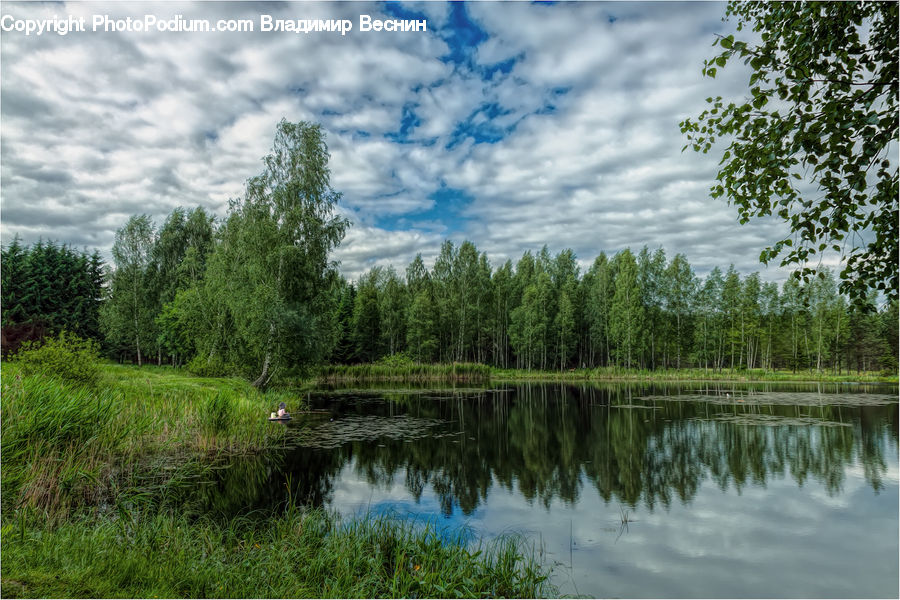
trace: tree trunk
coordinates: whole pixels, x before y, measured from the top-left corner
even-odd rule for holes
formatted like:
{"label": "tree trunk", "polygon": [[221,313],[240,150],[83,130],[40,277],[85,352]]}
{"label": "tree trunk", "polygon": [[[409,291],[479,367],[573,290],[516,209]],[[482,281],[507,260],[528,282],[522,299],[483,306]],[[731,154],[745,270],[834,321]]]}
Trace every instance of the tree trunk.
{"label": "tree trunk", "polygon": [[272,355],[272,344],[274,340],[275,330],[275,324],[271,322],[269,337],[266,347],[267,348],[264,360],[262,372],[258,378],[251,384],[258,389],[264,389],[270,378],[269,371]]}
{"label": "tree trunk", "polygon": [[252,383],[253,387],[261,390],[265,388],[270,378],[269,373],[270,364],[271,360],[271,352],[267,351],[264,361],[262,372],[258,378]]}

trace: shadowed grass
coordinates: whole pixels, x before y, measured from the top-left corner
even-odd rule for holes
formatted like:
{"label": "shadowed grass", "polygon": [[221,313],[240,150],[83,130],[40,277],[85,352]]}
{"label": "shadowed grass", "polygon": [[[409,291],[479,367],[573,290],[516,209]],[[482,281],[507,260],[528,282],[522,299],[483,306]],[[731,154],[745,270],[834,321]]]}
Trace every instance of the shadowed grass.
{"label": "shadowed grass", "polygon": [[26,505],[64,514],[71,506],[93,503],[109,495],[116,486],[131,486],[130,476],[153,476],[145,470],[155,456],[181,456],[182,461],[224,452],[256,452],[280,442],[285,429],[271,426],[266,418],[271,409],[271,400],[241,380],[192,378],[170,372],[103,365],[100,382],[91,388],[68,384],[44,375],[23,376],[16,362],[5,362],[2,367],[3,383],[1,437],[3,509]]}
{"label": "shadowed grass", "polygon": [[223,523],[204,518],[195,521],[164,514],[142,517],[123,515],[117,520],[86,516],[53,526],[29,516],[4,525],[2,595],[8,597],[469,597],[534,597],[554,592],[546,583],[547,574],[519,538],[505,538],[471,549],[462,539],[443,541],[430,526],[421,527],[383,517],[369,517],[343,522],[322,512],[289,508],[284,514],[266,519],[237,518]]}

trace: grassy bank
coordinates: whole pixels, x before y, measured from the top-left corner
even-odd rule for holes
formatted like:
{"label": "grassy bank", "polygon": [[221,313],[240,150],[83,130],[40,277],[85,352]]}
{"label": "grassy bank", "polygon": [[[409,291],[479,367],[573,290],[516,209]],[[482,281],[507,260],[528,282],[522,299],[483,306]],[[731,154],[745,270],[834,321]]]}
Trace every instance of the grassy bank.
{"label": "grassy bank", "polygon": [[548,381],[661,381],[792,382],[825,382],[898,383],[897,373],[875,372],[833,374],[829,372],[754,370],[719,370],[690,368],[649,370],[614,367],[604,367],[591,369],[553,370],[500,369],[481,364],[467,363],[441,364],[404,363],[395,364],[328,365],[317,368],[312,378],[313,382],[321,384],[332,384],[374,382],[485,382]]}
{"label": "grassy bank", "polygon": [[511,369],[491,369],[491,380],[497,382],[510,382],[527,380],[546,381],[713,381],[740,382],[831,382],[835,383],[848,382],[874,383],[878,382],[898,383],[897,373],[891,374],[875,372],[834,374],[830,373],[776,371],[759,369],[745,370],[723,370],[719,371],[693,368],[648,370],[644,369],[629,369],[617,367],[604,367],[592,369],[578,369],[566,371],[550,371]]}
{"label": "grassy bank", "polygon": [[222,454],[263,452],[282,443],[285,429],[266,420],[267,413],[282,399],[301,409],[301,399],[284,390],[261,394],[242,380],[193,377],[169,368],[103,365],[98,381],[90,386],[64,383],[47,374],[26,376],[14,361],[2,364],[2,543],[0,595],[7,597],[467,597],[499,596],[530,597],[545,593],[545,573],[522,541],[504,540],[474,550],[462,536],[450,540],[432,530],[378,516],[343,522],[318,510],[293,507],[265,518],[258,514],[227,519],[181,512],[178,490],[195,484]]}
{"label": "grassy bank", "polygon": [[85,517],[50,526],[32,518],[12,519],[2,527],[2,596],[7,597],[240,597],[534,597],[553,592],[545,586],[546,575],[520,539],[503,539],[477,549],[468,548],[464,539],[443,541],[431,527],[420,528],[379,516],[344,522],[319,512],[293,508],[278,516],[266,520],[238,518],[223,523],[204,518],[193,521],[162,514],[139,519],[124,515],[117,519]]}
{"label": "grassy bank", "polygon": [[62,382],[46,375],[24,375],[16,362],[4,362],[2,369],[2,473],[3,507],[31,506],[53,513],[102,501],[123,486],[128,487],[133,477],[156,475],[147,471],[151,464],[168,477],[179,475],[186,462],[204,462],[212,455],[229,452],[255,452],[280,443],[285,431],[281,427],[272,427],[265,418],[281,396],[270,397],[256,392],[249,384],[237,379],[210,379],[190,377],[168,369],[104,365],[97,385],[85,386]]}
{"label": "grassy bank", "polygon": [[416,382],[436,381],[459,382],[481,382],[490,380],[491,370],[487,365],[472,363],[433,364],[424,364],[409,362],[403,362],[398,364],[385,364],[381,363],[352,365],[327,365],[318,368],[314,377],[317,382],[326,384],[366,382],[399,382],[403,381]]}

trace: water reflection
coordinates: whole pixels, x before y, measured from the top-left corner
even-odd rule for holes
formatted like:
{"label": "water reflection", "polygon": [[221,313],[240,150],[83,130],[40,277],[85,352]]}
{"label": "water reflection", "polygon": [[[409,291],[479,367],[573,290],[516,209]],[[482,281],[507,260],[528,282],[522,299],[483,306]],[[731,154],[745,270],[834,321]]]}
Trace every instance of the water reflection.
{"label": "water reflection", "polygon": [[620,386],[522,385],[490,390],[451,390],[323,392],[310,397],[315,408],[330,410],[328,419],[299,420],[292,424],[293,441],[280,451],[234,460],[194,495],[208,509],[228,513],[275,507],[289,496],[298,501],[319,506],[330,502],[336,477],[351,464],[358,479],[377,490],[401,482],[417,503],[429,489],[437,497],[442,515],[449,516],[458,510],[468,516],[502,488],[549,509],[554,500],[574,505],[590,486],[605,502],[650,509],[691,502],[704,481],[712,481],[720,490],[740,493],[749,486],[765,487],[771,480],[788,478],[800,486],[815,480],[831,496],[841,493],[849,467],[860,468],[868,485],[876,492],[883,489],[889,461],[896,463],[898,431],[896,389],[861,386],[850,394],[837,387],[763,386],[694,386]]}
{"label": "water reflection", "polygon": [[896,387],[774,385],[686,386],[609,385],[523,385],[486,389],[415,389],[326,390],[311,396],[313,407],[324,412],[291,423],[285,447],[254,456],[229,459],[217,467],[204,485],[192,485],[185,491],[194,510],[227,514],[268,514],[288,500],[344,511],[389,512],[418,519],[438,518],[439,526],[468,525],[477,536],[491,537],[510,532],[524,532],[543,552],[562,594],[616,597],[898,597],[898,407]]}

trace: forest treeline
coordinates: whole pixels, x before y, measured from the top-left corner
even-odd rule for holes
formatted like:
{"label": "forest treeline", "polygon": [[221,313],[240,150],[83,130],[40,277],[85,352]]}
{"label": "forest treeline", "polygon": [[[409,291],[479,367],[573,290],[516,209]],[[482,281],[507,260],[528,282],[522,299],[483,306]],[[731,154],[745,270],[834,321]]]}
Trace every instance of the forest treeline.
{"label": "forest treeline", "polygon": [[782,286],[762,281],[758,273],[742,275],[731,266],[698,278],[684,254],[669,258],[663,249],[624,250],[610,257],[601,252],[583,272],[572,249],[552,255],[546,247],[495,267],[473,243],[445,241],[430,269],[419,254],[405,269],[375,267],[352,283],[340,275],[329,254],[340,242],[348,225],[334,210],[340,194],[331,189],[327,147],[318,125],[281,121],[262,173],[248,180],[243,197],[232,201],[226,216],[219,221],[201,209],[176,208],[160,225],[145,215],[134,215],[116,232],[111,264],[104,269],[99,256],[46,242],[23,247],[17,239],[2,250],[4,351],[9,349],[7,335],[25,328],[52,333],[63,329],[98,340],[109,356],[123,361],[169,363],[208,375],[240,373],[262,387],[274,376],[315,364],[371,362],[402,353],[419,362],[479,362],[503,368],[558,370],[608,366],[648,369],[691,367],[720,370],[752,368],[828,371],[897,370],[898,304],[871,311],[845,301],[830,270],[806,283],[790,278]]}
{"label": "forest treeline", "polygon": [[371,269],[355,285],[342,281],[337,295],[339,342],[330,359],[334,362],[369,362],[398,351],[422,362],[476,361],[504,368],[556,370],[613,366],[647,369],[694,367],[717,369],[866,370],[897,367],[897,305],[885,306],[882,311],[864,311],[847,303],[830,271],[806,284],[790,277],[782,286],[762,280],[757,272],[742,277],[731,265],[724,271],[717,266],[704,278],[699,278],[683,254],[668,258],[664,249],[632,251],[628,248],[610,257],[601,252],[584,273],[570,248],[553,255],[545,247],[534,253],[526,252],[517,262],[507,261],[497,268],[468,240],[457,247],[447,240],[430,271],[418,254],[401,276],[393,267]]}
{"label": "forest treeline", "polygon": [[[305,325],[312,339],[302,346],[314,362],[345,363],[372,362],[401,352],[420,362],[479,362],[505,368],[564,369],[613,365],[649,369],[692,367],[719,369],[751,368],[831,371],[897,369],[897,306],[864,313],[844,300],[831,273],[804,284],[790,277],[782,286],[761,280],[757,272],[742,277],[734,268],[715,268],[704,278],[697,277],[683,254],[669,259],[663,249],[624,250],[609,258],[602,252],[583,273],[571,249],[552,255],[546,247],[495,268],[471,241],[457,246],[447,240],[430,270],[418,254],[401,275],[395,268],[374,267],[354,283],[332,273],[316,316]],[[147,216],[134,216],[117,234],[113,253],[117,269],[104,269],[98,253],[90,255],[45,242],[23,247],[17,239],[3,251],[3,328],[36,325],[51,332],[65,329],[100,341],[110,356],[122,360],[188,365],[203,374],[252,373],[256,367],[233,342],[242,324],[229,313],[226,295],[264,293],[248,281],[230,279],[209,263],[219,259],[228,233],[201,209],[175,208],[158,230]]]}

